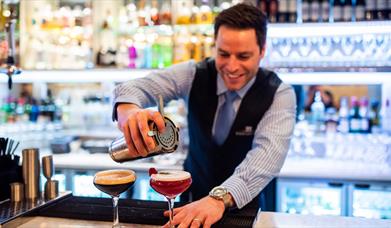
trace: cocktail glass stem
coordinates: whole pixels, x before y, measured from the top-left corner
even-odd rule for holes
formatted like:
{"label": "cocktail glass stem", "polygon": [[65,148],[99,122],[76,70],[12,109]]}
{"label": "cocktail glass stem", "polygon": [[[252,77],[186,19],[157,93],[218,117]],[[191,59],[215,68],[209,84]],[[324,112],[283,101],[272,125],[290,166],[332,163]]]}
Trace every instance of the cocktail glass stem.
{"label": "cocktail glass stem", "polygon": [[120,227],[119,223],[118,208],[118,204],[119,196],[112,196],[113,206],[113,226],[111,227]]}
{"label": "cocktail glass stem", "polygon": [[174,204],[175,198],[169,198],[167,197],[168,204],[169,208],[169,226],[170,228],[174,228],[176,227],[172,224],[173,218],[173,214]]}

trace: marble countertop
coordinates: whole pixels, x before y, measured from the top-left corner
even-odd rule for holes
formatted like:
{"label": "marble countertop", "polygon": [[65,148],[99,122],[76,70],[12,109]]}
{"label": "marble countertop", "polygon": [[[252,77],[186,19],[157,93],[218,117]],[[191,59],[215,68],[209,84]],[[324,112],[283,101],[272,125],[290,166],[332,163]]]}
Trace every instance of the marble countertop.
{"label": "marble countertop", "polygon": [[[373,227],[380,228],[391,227],[391,220],[369,219],[349,217],[333,216],[296,215],[283,213],[267,212],[260,212],[254,222],[253,227],[258,228],[268,227],[269,228],[300,227],[310,227],[319,228],[323,227],[334,228],[346,227],[365,228]],[[46,217],[37,216],[37,217],[24,218],[24,222],[20,220],[21,224],[18,224],[18,227],[25,228],[33,227],[36,228],[42,228],[46,227],[57,228],[63,227],[76,228],[81,227],[85,228],[100,227],[111,227],[112,223],[110,222],[97,221],[83,220]],[[149,228],[160,227],[158,226],[121,223],[121,227],[126,227],[133,228],[131,227]]]}
{"label": "marble countertop", "polygon": [[374,228],[391,227],[391,220],[371,219],[359,218],[353,217],[331,216],[300,215],[292,214],[281,213],[271,212],[260,212],[257,217],[254,223],[254,227],[258,228],[267,227],[273,228],[296,227],[304,228],[305,227],[312,227],[316,228],[320,227],[335,228],[347,227],[364,228],[368,228],[372,227]]}

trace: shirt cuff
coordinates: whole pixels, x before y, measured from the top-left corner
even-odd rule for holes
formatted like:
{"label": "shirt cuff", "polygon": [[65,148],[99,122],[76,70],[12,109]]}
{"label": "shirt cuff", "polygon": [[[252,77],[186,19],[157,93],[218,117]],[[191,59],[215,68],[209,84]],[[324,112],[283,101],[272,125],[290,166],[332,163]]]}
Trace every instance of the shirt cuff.
{"label": "shirt cuff", "polygon": [[121,104],[125,103],[130,104],[134,104],[140,107],[141,107],[140,101],[139,103],[136,99],[135,99],[123,97],[117,97],[113,102],[112,119],[114,121],[118,121],[117,108],[118,105]]}
{"label": "shirt cuff", "polygon": [[236,205],[236,207],[240,209],[242,208],[251,201],[253,197],[252,197],[250,192],[245,182],[241,179],[237,177],[233,176],[231,176],[221,185],[226,188],[227,188],[228,192],[231,194],[235,201]]}

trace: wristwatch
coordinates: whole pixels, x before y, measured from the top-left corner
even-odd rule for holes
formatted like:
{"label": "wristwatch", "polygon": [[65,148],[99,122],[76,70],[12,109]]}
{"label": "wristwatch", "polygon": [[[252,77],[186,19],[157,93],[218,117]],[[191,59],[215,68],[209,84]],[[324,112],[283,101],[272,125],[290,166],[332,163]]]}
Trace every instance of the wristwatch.
{"label": "wristwatch", "polygon": [[217,200],[223,201],[225,208],[228,208],[233,207],[233,201],[232,197],[229,193],[227,189],[228,188],[226,188],[222,186],[216,186],[209,192],[209,196]]}

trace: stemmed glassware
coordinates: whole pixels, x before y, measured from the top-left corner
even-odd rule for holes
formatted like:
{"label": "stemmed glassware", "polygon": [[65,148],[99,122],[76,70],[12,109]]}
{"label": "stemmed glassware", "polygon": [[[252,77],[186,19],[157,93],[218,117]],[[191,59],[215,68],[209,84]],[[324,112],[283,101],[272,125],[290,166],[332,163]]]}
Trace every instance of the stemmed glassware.
{"label": "stemmed glassware", "polygon": [[119,227],[118,204],[119,197],[121,193],[125,191],[133,185],[136,179],[136,175],[134,171],[130,170],[124,170],[108,170],[97,172],[94,177],[93,181],[96,188],[112,197],[113,205],[113,227]]}
{"label": "stemmed glassware", "polygon": [[164,170],[158,172],[156,169],[152,168],[149,170],[150,178],[150,184],[153,189],[157,192],[165,196],[168,202],[169,210],[169,223],[170,227],[174,227],[172,224],[174,203],[176,196],[182,193],[187,190],[190,186],[192,182],[191,174],[189,172],[177,170]]}

